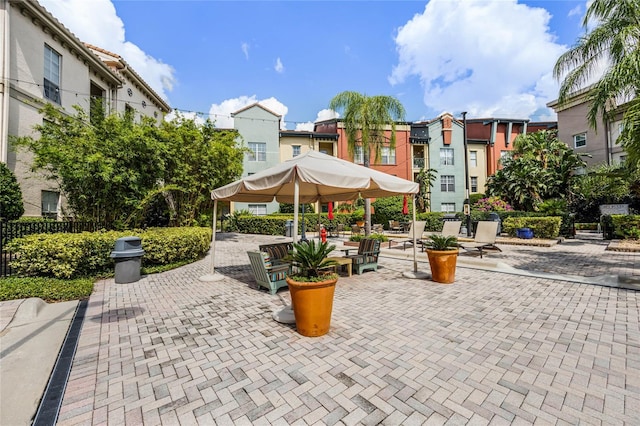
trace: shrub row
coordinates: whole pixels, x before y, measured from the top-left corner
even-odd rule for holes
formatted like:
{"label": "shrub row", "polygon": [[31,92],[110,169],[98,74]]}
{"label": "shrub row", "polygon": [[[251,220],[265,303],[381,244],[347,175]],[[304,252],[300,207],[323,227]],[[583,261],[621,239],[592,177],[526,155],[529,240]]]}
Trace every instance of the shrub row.
{"label": "shrub row", "polygon": [[12,266],[18,275],[63,278],[96,276],[113,270],[113,260],[109,257],[117,239],[124,236],[139,236],[142,241],[142,247],[145,253],[142,259],[143,266],[161,265],[189,260],[195,260],[204,256],[209,248],[211,240],[211,229],[198,227],[190,228],[183,227],[179,228],[151,228],[146,230],[86,232],[75,234],[64,233],[48,234],[36,234],[16,239],[8,244],[8,249],[16,254],[17,259],[12,262]]}
{"label": "shrub row", "polygon": [[602,219],[604,223],[603,229],[605,229],[605,238],[612,239],[610,238],[629,239],[640,239],[640,215],[605,215]]}
{"label": "shrub row", "polygon": [[510,236],[515,237],[517,228],[529,228],[533,231],[533,235],[538,238],[556,238],[559,236],[562,219],[561,217],[507,217],[502,224],[502,230]]}
{"label": "shrub row", "polygon": [[84,299],[90,296],[93,289],[93,280],[90,278],[81,278],[70,280],[66,279],[44,278],[18,278],[11,277],[0,279],[0,301],[37,297],[42,299],[47,302],[55,302]]}

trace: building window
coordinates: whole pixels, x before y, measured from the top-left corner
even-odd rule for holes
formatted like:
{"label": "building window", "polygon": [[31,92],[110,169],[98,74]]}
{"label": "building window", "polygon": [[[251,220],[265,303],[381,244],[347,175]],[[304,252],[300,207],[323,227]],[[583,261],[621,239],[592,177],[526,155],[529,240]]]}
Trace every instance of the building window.
{"label": "building window", "polygon": [[441,212],[450,213],[452,213],[456,211],[455,208],[455,203],[441,203]]}
{"label": "building window", "polygon": [[248,155],[248,161],[266,161],[266,143],[249,142],[248,145],[250,151],[251,151]]}
{"label": "building window", "polygon": [[364,158],[362,146],[355,146],[354,149],[354,163],[359,164],[364,164]]}
{"label": "building window", "polygon": [[248,204],[248,209],[253,215],[257,215],[262,216],[267,214],[267,208],[266,204]]}
{"label": "building window", "polygon": [[470,167],[477,167],[477,151],[474,150],[469,152],[470,158],[469,156]]}
{"label": "building window", "polygon": [[441,192],[455,192],[455,176],[451,175],[442,175],[441,178]]}
{"label": "building window", "polygon": [[391,149],[390,147],[382,147],[381,152],[381,164],[393,165],[397,163],[396,162],[395,149]]}
{"label": "building window", "polygon": [[582,147],[586,146],[586,133],[581,133],[573,136],[574,146],[576,148]]}
{"label": "building window", "polygon": [[451,148],[441,148],[440,151],[440,165],[454,165],[454,150]]}
{"label": "building window", "polygon": [[619,164],[624,164],[626,162],[627,156],[625,155],[621,155],[619,158]]}
{"label": "building window", "polygon": [[293,153],[293,157],[296,157],[300,155],[301,153],[301,146],[299,145],[293,145],[292,147]]}
{"label": "building window", "polygon": [[47,218],[57,218],[58,209],[59,193],[52,191],[41,191],[41,216]]}
{"label": "building window", "polygon": [[45,44],[44,49],[44,97],[58,104],[61,104],[60,89],[60,70],[61,56],[51,48]]}
{"label": "building window", "polygon": [[472,176],[471,178],[470,176],[470,191],[473,193],[477,193],[478,191],[478,177],[476,177]]}

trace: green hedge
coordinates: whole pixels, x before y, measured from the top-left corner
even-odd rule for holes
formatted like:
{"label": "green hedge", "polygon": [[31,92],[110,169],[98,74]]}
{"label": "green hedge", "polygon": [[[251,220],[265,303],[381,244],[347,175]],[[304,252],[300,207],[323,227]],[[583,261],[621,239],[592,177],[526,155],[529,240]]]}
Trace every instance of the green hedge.
{"label": "green hedge", "polygon": [[143,266],[163,265],[188,260],[195,260],[204,256],[210,247],[211,233],[210,228],[152,228],[145,230],[94,232],[86,232],[75,234],[64,233],[46,234],[35,234],[13,240],[7,248],[16,254],[16,259],[11,264],[17,275],[64,278],[96,276],[113,270],[113,261],[110,257],[117,239],[124,236],[139,236],[142,241],[142,247],[145,252],[142,261]]}
{"label": "green hedge", "polygon": [[534,237],[539,238],[556,238],[559,236],[562,219],[561,217],[507,217],[502,224],[502,230],[510,236],[515,237],[517,228],[530,228],[533,232]]}
{"label": "green hedge", "polygon": [[82,278],[71,280],[66,280],[51,278],[9,278],[0,279],[0,301],[37,297],[42,299],[47,302],[55,302],[84,299],[90,296],[93,289],[93,280],[89,278]]}
{"label": "green hedge", "polygon": [[612,227],[612,234],[613,238],[630,239],[640,239],[640,215],[610,215],[610,223]]}
{"label": "green hedge", "polygon": [[[293,214],[282,214],[281,213],[263,216],[247,215],[241,215],[234,219],[234,223],[230,225],[229,231],[231,231],[248,234],[275,235],[285,235],[286,224],[287,220],[293,220]],[[334,213],[334,219],[330,222],[326,213],[320,213],[320,223],[327,226],[331,223],[332,225],[343,224],[347,227],[351,225],[351,214]],[[304,216],[305,228],[307,232],[314,232],[318,221],[318,213],[311,213]],[[298,235],[302,233],[302,215],[299,213]]]}

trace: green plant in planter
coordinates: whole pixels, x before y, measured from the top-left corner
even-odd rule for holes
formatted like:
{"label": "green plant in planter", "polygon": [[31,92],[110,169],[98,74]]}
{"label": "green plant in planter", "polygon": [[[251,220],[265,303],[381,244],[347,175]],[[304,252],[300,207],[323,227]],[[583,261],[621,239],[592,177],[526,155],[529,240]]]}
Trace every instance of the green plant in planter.
{"label": "green plant in planter", "polygon": [[328,255],[336,248],[335,245],[331,245],[327,242],[317,242],[314,240],[309,240],[308,242],[294,243],[294,249],[286,259],[293,261],[294,265],[299,271],[289,277],[293,280],[301,282],[314,282],[337,278],[336,274],[327,275],[322,273],[322,269],[335,265],[336,261],[327,259]]}
{"label": "green plant in planter", "polygon": [[428,240],[425,243],[426,248],[432,250],[440,251],[444,251],[457,250],[458,246],[457,237],[453,236],[449,236],[435,234],[430,236]]}

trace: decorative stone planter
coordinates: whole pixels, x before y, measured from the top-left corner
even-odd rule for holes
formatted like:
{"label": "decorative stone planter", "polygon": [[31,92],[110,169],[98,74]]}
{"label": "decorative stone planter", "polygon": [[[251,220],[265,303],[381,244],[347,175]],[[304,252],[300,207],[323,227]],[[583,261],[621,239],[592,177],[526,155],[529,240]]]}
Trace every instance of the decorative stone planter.
{"label": "decorative stone planter", "polygon": [[529,228],[519,228],[517,229],[516,230],[516,234],[517,238],[526,239],[532,239],[533,237],[533,231]]}

